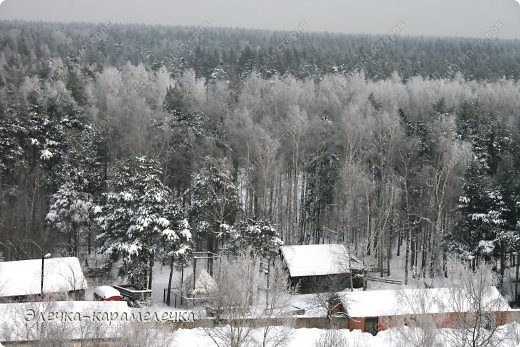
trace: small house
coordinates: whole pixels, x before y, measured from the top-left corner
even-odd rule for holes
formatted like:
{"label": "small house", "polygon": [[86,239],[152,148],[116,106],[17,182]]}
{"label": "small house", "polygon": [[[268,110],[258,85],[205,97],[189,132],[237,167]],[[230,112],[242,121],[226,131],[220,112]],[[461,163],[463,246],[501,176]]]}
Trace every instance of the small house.
{"label": "small house", "polygon": [[[387,329],[406,325],[419,326],[426,322],[434,324],[436,328],[452,328],[469,319],[476,313],[475,300],[471,300],[461,288],[430,288],[426,289],[381,290],[346,292],[340,293],[341,303],[341,310],[348,318],[348,330],[359,330],[374,334]],[[499,325],[506,323],[510,308],[507,302],[494,286],[484,287],[482,297],[478,299],[480,314],[486,315],[491,323]]]}
{"label": "small house", "polygon": [[[35,259],[18,261],[0,262],[0,302],[7,302],[16,301],[20,302],[37,300],[42,294],[50,297],[54,300],[61,300],[72,297],[76,300],[84,300],[85,291],[87,287],[87,282],[85,278],[78,258],[74,257],[65,257],[63,258],[51,258],[43,260],[43,277],[42,274],[42,259]],[[43,281],[43,293],[42,290],[42,279]]]}
{"label": "small house", "polygon": [[299,292],[303,294],[332,291],[342,291],[348,288],[361,288],[363,285],[363,267],[361,261],[349,254],[344,246],[340,244],[319,244],[315,245],[300,245],[284,246],[280,247],[280,254],[288,273],[292,286],[298,286]]}

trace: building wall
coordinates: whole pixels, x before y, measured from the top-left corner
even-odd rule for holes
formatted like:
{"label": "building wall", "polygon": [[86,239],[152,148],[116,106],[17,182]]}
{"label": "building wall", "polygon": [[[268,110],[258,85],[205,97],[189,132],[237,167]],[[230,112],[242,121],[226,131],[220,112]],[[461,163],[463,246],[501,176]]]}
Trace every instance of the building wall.
{"label": "building wall", "polygon": [[[298,291],[302,294],[307,294],[323,292],[339,292],[345,290],[345,288],[349,288],[351,284],[350,280],[351,274],[347,273],[343,274],[340,274],[321,276],[293,277],[290,278],[292,286],[298,285]],[[355,276],[352,283],[354,288],[363,288],[363,280]]]}
{"label": "building wall", "polygon": [[363,333],[365,330],[365,319],[362,317],[351,317],[348,322],[348,329],[352,331],[355,330],[361,330]]}
{"label": "building wall", "polygon": [[[81,289],[82,290],[77,290],[68,292],[46,293],[44,295],[45,298],[44,301],[66,301],[70,299],[77,301],[85,301],[85,290]],[[0,297],[0,303],[23,302],[37,302],[42,301],[42,297],[38,294],[33,295],[14,296],[8,297]]]}
{"label": "building wall", "polygon": [[511,311],[507,312],[504,316],[506,317],[507,321],[507,323],[512,322],[520,322],[520,309],[512,309]]}
{"label": "building wall", "polygon": [[499,325],[504,325],[508,323],[509,321],[509,317],[511,313],[512,312],[497,312],[496,314],[495,312],[496,322]]}

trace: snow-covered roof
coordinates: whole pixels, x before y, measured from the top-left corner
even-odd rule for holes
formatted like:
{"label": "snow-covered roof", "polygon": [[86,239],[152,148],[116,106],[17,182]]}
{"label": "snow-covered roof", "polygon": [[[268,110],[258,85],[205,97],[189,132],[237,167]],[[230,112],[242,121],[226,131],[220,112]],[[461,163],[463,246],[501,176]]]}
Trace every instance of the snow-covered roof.
{"label": "snow-covered roof", "polygon": [[109,286],[99,286],[94,289],[94,294],[96,294],[104,299],[106,299],[117,296],[120,296],[120,292],[113,287]]}
{"label": "snow-covered roof", "polygon": [[[0,297],[8,297],[40,294],[41,288],[41,269],[42,263],[41,259],[33,259],[20,261],[0,262]],[[75,290],[87,289],[87,284],[79,260],[75,257],[67,257],[63,258],[53,258],[45,259],[44,264],[44,293],[48,293],[67,292]]]}
{"label": "snow-covered roof", "polygon": [[[344,292],[340,293],[341,300],[350,317],[374,317],[404,315],[445,313],[456,312],[470,312],[474,310],[464,290],[459,288],[432,288],[430,289],[417,289],[383,290],[366,291]],[[484,311],[509,311],[510,308],[507,302],[494,286],[484,287],[481,301]]]}
{"label": "snow-covered roof", "polygon": [[350,257],[344,246],[340,244],[320,244],[316,245],[302,245],[284,246],[280,247],[283,258],[288,268],[291,277],[314,276],[338,274],[350,272],[350,267],[355,268],[361,268],[361,263],[355,257]]}

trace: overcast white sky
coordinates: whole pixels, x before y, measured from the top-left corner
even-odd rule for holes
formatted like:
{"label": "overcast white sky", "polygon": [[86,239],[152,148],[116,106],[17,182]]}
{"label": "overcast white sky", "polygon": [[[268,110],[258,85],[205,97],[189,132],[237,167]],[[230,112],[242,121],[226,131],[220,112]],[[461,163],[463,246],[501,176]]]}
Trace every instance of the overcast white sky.
{"label": "overcast white sky", "polygon": [[307,24],[305,29],[309,31],[324,31],[354,33],[374,33],[385,34],[402,21],[404,23],[402,35],[452,36],[483,37],[495,23],[500,23],[500,29],[497,36],[504,38],[520,38],[520,7],[515,0],[145,0],[5,0],[0,7],[0,19],[18,19],[52,21],[63,21],[138,23],[174,25],[197,25],[204,23],[215,26],[292,30],[302,22]]}

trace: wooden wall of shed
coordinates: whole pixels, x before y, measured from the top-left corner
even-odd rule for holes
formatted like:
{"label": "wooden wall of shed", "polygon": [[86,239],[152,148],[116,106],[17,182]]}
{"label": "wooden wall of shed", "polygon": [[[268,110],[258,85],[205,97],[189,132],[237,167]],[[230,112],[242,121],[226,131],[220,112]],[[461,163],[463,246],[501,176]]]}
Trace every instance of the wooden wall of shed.
{"label": "wooden wall of shed", "polygon": [[309,328],[328,329],[332,328],[347,329],[349,325],[349,319],[345,317],[334,317],[330,319],[326,317],[307,317],[303,318],[295,318],[294,322],[293,327],[297,329],[302,328]]}
{"label": "wooden wall of shed", "polygon": [[[307,294],[323,292],[340,292],[350,287],[350,274],[335,274],[337,275],[316,276],[294,277],[290,278],[292,287],[298,286],[298,291],[302,294]],[[362,278],[356,277],[353,280],[353,288],[363,288],[363,282]]]}
{"label": "wooden wall of shed", "polygon": [[495,314],[495,318],[496,324],[500,325],[504,325],[508,323],[509,321],[509,317],[510,312],[496,312]]}
{"label": "wooden wall of shed", "polygon": [[415,315],[384,316],[380,317],[379,316],[378,331],[383,331],[392,328],[406,326],[422,326],[421,322],[426,320],[431,321],[433,319],[438,327],[450,327],[454,326],[457,319],[457,314],[419,314]]}
{"label": "wooden wall of shed", "polygon": [[355,330],[360,330],[363,332],[365,332],[365,318],[361,317],[351,317],[348,321],[348,329],[352,331]]}
{"label": "wooden wall of shed", "polygon": [[378,332],[383,331],[395,326],[401,322],[403,320],[398,318],[400,317],[379,317],[377,330]]}
{"label": "wooden wall of shed", "polygon": [[520,309],[514,309],[506,313],[505,314],[507,321],[507,323],[514,322],[520,322]]}

